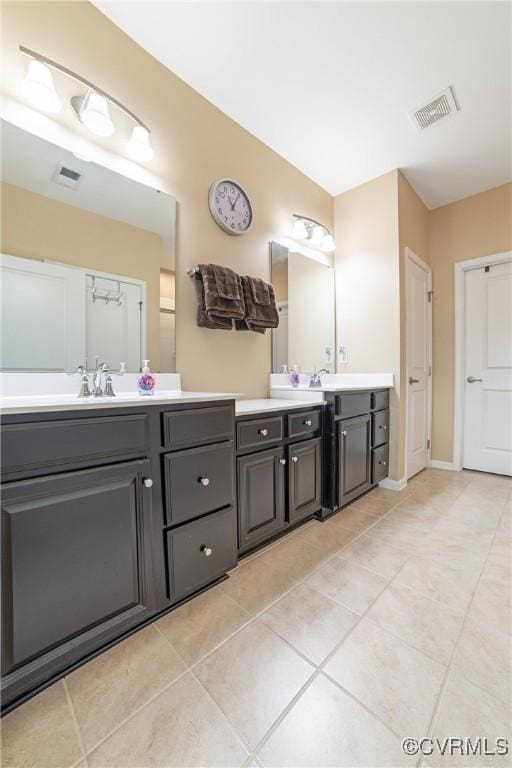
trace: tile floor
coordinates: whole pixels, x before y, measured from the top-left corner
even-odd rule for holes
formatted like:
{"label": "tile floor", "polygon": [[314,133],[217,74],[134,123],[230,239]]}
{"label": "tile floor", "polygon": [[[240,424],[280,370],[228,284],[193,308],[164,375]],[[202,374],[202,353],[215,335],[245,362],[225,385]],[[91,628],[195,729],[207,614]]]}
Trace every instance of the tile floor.
{"label": "tile floor", "polygon": [[406,757],[400,747],[404,737],[510,737],[511,579],[511,480],[477,473],[426,470],[413,479],[402,494],[376,489],[323,524],[315,521],[245,560],[231,574],[230,579],[144,629],[63,679],[2,720],[3,768],[139,768],[177,766],[303,766],[510,765],[510,757]]}

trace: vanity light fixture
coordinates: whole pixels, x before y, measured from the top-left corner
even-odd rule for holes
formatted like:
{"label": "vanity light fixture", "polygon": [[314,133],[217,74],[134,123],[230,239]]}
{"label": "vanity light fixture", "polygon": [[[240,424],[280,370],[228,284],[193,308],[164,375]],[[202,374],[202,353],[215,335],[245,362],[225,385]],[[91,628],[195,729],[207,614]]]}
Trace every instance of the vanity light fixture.
{"label": "vanity light fixture", "polygon": [[78,74],[54,61],[23,46],[19,46],[19,51],[30,59],[27,75],[22,85],[22,91],[29,101],[39,109],[49,112],[58,112],[63,106],[54,86],[51,70],[56,70],[88,89],[85,95],[76,95],[71,98],[71,107],[76,118],[89,130],[96,135],[105,137],[113,135],[115,127],[110,115],[109,107],[113,106],[122,111],[134,124],[131,137],[126,146],[127,153],[134,159],[140,161],[150,161],[154,155],[150,140],[150,129],[128,108],[112,96]]}
{"label": "vanity light fixture", "polygon": [[292,237],[293,239],[302,241],[309,246],[328,253],[335,250],[335,244],[332,235],[326,227],[318,222],[308,217],[302,216],[297,214],[293,214],[294,223],[293,221]]}

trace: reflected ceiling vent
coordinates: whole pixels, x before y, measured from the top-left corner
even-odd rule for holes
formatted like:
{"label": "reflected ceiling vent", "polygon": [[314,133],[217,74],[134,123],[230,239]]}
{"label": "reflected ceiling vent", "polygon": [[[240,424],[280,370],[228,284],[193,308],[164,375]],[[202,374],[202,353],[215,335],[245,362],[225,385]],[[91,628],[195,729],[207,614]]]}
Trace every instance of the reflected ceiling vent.
{"label": "reflected ceiling vent", "polygon": [[410,112],[409,114],[413,122],[418,130],[422,130],[460,110],[455,100],[452,87],[449,87],[439,94],[428,103]]}
{"label": "reflected ceiling vent", "polygon": [[61,163],[58,163],[52,176],[52,181],[58,184],[74,190],[78,188],[82,181],[84,175],[83,173],[70,168]]}

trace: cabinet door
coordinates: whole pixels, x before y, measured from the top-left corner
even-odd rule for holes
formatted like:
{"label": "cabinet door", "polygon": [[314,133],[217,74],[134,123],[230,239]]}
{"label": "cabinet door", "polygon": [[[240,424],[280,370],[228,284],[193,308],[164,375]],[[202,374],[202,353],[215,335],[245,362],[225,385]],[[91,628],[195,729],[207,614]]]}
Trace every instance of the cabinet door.
{"label": "cabinet door", "polygon": [[239,550],[244,551],[270,538],[285,526],[284,481],[285,462],[282,448],[278,448],[238,458],[238,505],[239,527]]}
{"label": "cabinet door", "polygon": [[151,491],[142,483],[150,468],[150,461],[135,461],[123,464],[6,484],[2,490],[2,683],[5,704],[150,617],[153,609],[151,549]]}
{"label": "cabinet door", "polygon": [[313,439],[289,447],[289,507],[288,518],[290,523],[294,523],[319,510],[321,506],[321,439]]}
{"label": "cabinet door", "polygon": [[365,492],[371,485],[370,462],[371,438],[371,425],[370,414],[355,418],[338,422],[338,477],[339,507],[343,505]]}

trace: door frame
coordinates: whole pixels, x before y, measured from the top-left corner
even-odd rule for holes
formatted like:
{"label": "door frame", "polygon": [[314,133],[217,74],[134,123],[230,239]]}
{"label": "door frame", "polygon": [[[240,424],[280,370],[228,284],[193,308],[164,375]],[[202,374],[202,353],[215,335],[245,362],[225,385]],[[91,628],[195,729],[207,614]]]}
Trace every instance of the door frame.
{"label": "door frame", "polygon": [[406,484],[408,480],[408,438],[409,416],[409,392],[407,378],[408,365],[410,353],[408,328],[409,298],[408,286],[409,282],[410,260],[427,273],[428,277],[427,285],[430,296],[428,303],[427,328],[428,363],[430,372],[428,379],[427,406],[427,438],[429,446],[427,450],[427,467],[431,465],[432,421],[432,348],[433,329],[432,320],[432,267],[406,245],[405,250],[405,367],[404,371],[405,401],[405,453],[404,470]]}
{"label": "door frame", "polygon": [[512,251],[506,251],[490,255],[478,257],[454,263],[455,279],[455,353],[454,362],[455,366],[454,387],[453,451],[453,465],[446,464],[447,469],[462,470],[463,462],[464,416],[465,404],[464,399],[465,335],[465,272],[491,265],[505,263],[512,260]]}

